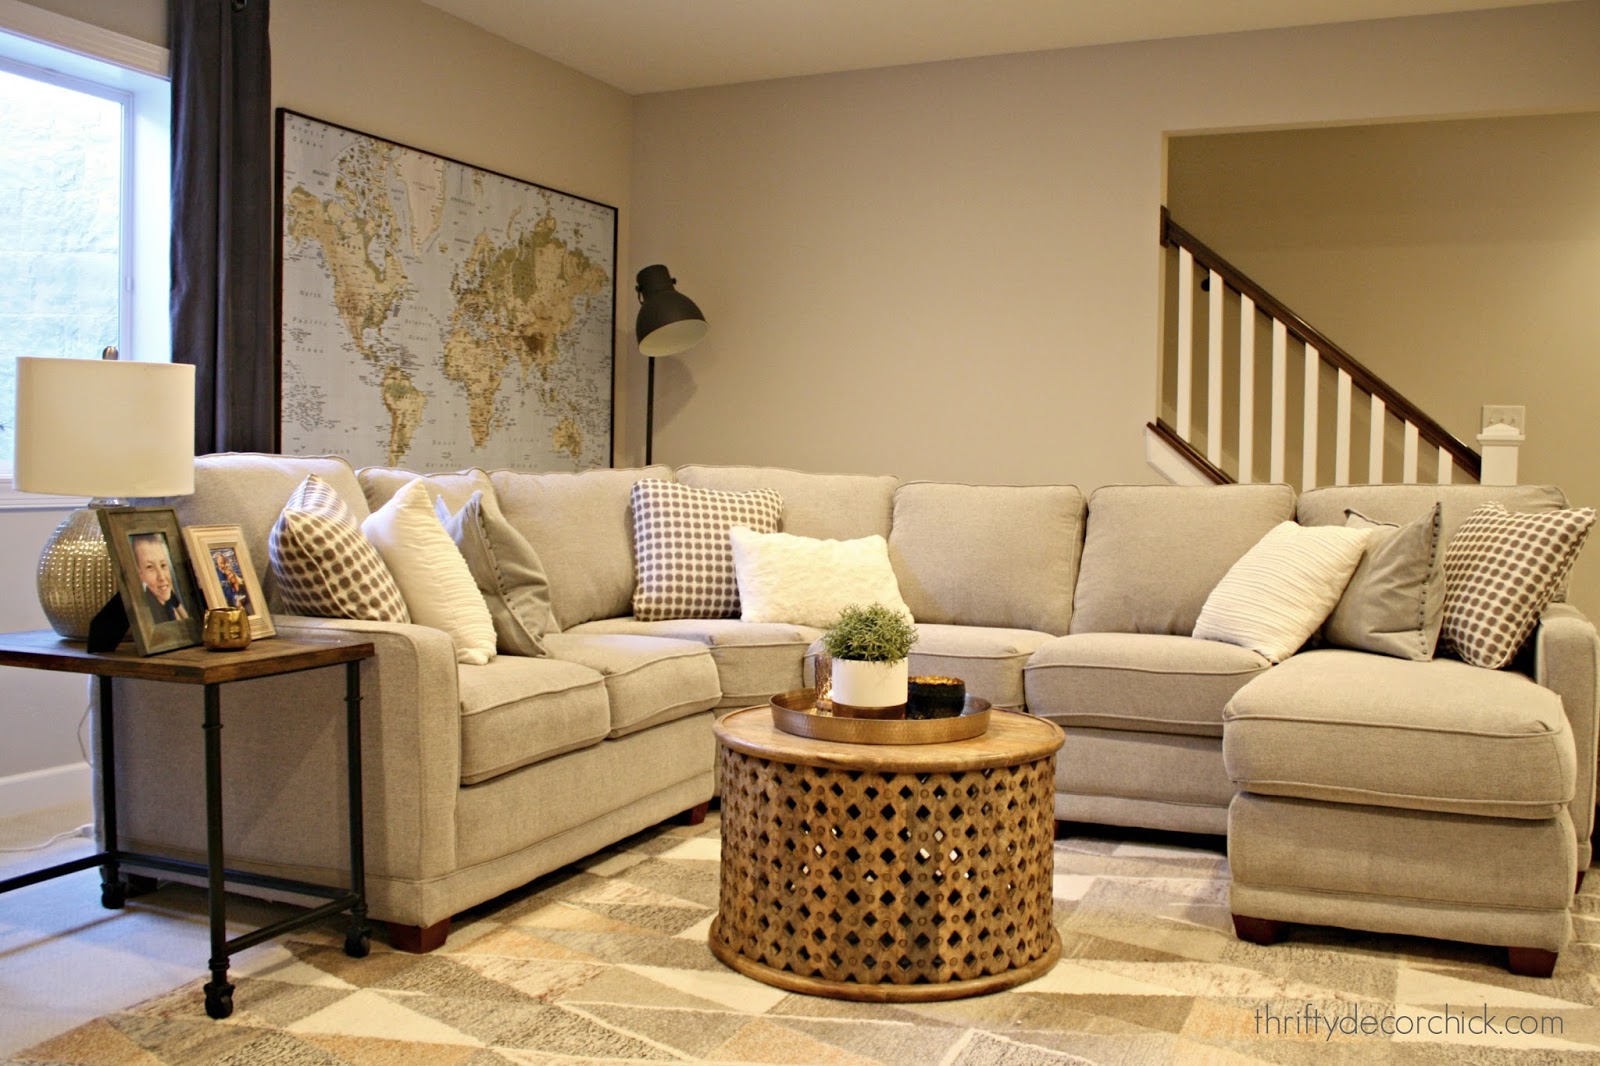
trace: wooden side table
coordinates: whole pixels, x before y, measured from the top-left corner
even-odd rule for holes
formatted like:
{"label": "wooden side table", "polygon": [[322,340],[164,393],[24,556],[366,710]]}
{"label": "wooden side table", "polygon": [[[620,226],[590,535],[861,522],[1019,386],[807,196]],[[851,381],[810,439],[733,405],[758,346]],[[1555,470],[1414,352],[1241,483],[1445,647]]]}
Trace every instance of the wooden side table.
{"label": "wooden side table", "polygon": [[[368,953],[370,932],[366,919],[360,737],[360,662],[376,654],[370,642],[333,643],[270,639],[236,652],[214,652],[195,647],[143,658],[129,651],[89,652],[81,642],[68,642],[50,630],[0,635],[0,665],[88,674],[98,678],[102,852],[0,881],[1,893],[97,866],[101,867],[103,907],[122,908],[128,887],[119,870],[121,864],[207,877],[211,950],[210,981],[205,987],[206,1014],[219,1019],[231,1015],[233,986],[228,980],[229,957],[235,952],[343,912],[351,914],[344,949],[349,956],[362,957]],[[229,682],[280,675],[345,664],[351,885],[342,888],[227,869],[224,859],[223,836],[220,687]],[[206,787],[207,864],[120,850],[117,835],[113,677],[204,686],[204,735]],[[226,936],[226,883],[230,881],[328,899],[329,903],[231,939]]]}
{"label": "wooden side table", "polygon": [[815,740],[778,731],[766,706],[728,714],[714,727],[722,752],[722,850],[719,912],[710,932],[710,948],[722,962],[745,975],[791,991],[856,1000],[903,1002],[949,999],[998,991],[1044,974],[1058,960],[1062,945],[1052,922],[1054,756],[1064,735],[1052,722],[1016,713],[994,712],[987,733],[971,740],[923,745],[874,745]]}

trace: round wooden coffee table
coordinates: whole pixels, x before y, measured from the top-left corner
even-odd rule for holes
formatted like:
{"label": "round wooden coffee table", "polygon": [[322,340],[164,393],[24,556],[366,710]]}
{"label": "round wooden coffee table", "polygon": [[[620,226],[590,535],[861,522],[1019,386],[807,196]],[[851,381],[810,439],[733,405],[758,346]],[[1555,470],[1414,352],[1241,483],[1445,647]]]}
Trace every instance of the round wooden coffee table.
{"label": "round wooden coffee table", "polygon": [[912,745],[852,744],[794,736],[777,730],[767,706],[727,714],[715,727],[721,751],[722,856],[719,913],[710,930],[710,947],[719,960],[747,976],[794,992],[887,1003],[949,999],[997,991],[1038,977],[1058,960],[1062,944],[1052,922],[1054,756],[1064,733],[1051,722],[1017,713],[993,712],[986,734],[966,741]]}

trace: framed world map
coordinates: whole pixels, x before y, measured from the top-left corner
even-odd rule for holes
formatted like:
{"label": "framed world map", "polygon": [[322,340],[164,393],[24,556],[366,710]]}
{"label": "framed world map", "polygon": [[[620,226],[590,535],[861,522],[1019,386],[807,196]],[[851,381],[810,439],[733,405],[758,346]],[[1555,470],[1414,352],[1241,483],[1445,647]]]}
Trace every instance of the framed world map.
{"label": "framed world map", "polygon": [[612,464],[617,208],[280,109],[278,128],[280,450],[288,454],[339,454],[355,463],[431,471],[461,469],[580,470]]}

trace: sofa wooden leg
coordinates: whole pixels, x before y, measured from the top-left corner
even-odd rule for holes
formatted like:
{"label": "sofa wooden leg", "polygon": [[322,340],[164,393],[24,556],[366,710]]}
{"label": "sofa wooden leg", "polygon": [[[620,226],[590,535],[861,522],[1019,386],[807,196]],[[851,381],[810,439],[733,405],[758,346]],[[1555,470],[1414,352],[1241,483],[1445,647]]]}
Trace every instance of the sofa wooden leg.
{"label": "sofa wooden leg", "polygon": [[1066,820],[1056,819],[1054,823],[1054,839],[1058,841],[1065,839],[1070,835],[1074,823]]}
{"label": "sofa wooden leg", "polygon": [[702,824],[706,819],[711,802],[707,800],[682,812],[677,816],[677,820],[680,824],[694,826]]}
{"label": "sofa wooden leg", "polygon": [[391,944],[396,950],[419,954],[428,953],[440,947],[445,943],[451,928],[451,919],[447,918],[426,927],[391,922],[387,923]]}
{"label": "sofa wooden leg", "polygon": [[1508,947],[1508,969],[1515,975],[1543,978],[1549,978],[1552,974],[1558,957],[1558,953],[1542,949],[1517,947]]}
{"label": "sofa wooden leg", "polygon": [[1237,937],[1244,941],[1261,945],[1270,945],[1280,941],[1285,931],[1286,923],[1278,920],[1262,919],[1233,913],[1232,919]]}

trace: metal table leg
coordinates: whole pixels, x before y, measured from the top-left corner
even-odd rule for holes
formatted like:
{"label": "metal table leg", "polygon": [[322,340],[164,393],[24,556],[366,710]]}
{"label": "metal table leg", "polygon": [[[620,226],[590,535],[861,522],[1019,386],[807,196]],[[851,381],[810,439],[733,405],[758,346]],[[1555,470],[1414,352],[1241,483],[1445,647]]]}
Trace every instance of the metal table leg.
{"label": "metal table leg", "polygon": [[[113,679],[105,676],[95,678],[99,703],[99,723],[102,831],[104,835],[103,851],[113,856],[119,848],[116,802],[116,774],[115,767]],[[101,903],[105,909],[120,909],[125,903],[126,894],[116,859],[108,857],[101,865]]]}
{"label": "metal table leg", "polygon": [[231,1015],[233,986],[228,980],[229,959],[227,942],[222,811],[220,685],[207,683],[204,687],[204,726],[207,838],[207,877],[211,956],[209,962],[211,980],[204,987],[206,1013],[216,1020]]}
{"label": "metal table leg", "polygon": [[346,663],[347,771],[351,876],[351,887],[355,900],[350,909],[350,923],[346,936],[344,950],[351,957],[365,957],[370,951],[370,928],[366,920],[364,857],[364,822],[362,788],[360,703],[360,661]]}

